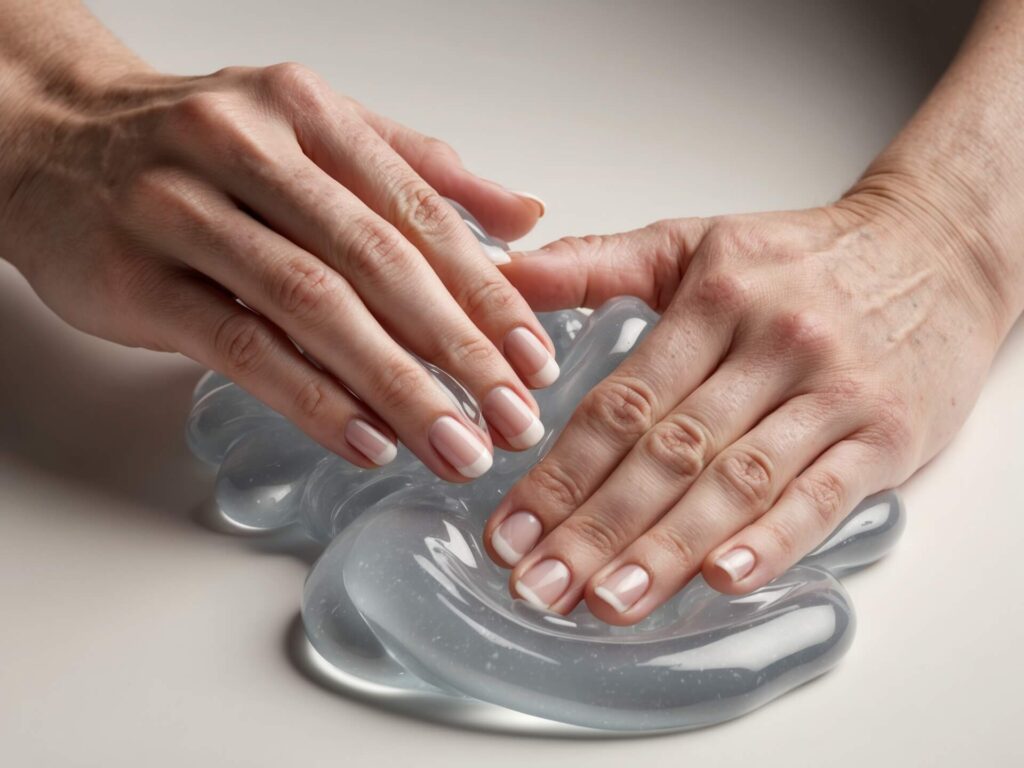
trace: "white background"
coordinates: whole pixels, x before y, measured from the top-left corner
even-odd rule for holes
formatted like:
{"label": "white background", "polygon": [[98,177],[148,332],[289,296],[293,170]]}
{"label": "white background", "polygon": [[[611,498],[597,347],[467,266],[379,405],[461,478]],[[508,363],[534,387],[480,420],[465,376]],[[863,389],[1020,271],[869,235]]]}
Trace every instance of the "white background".
{"label": "white background", "polygon": [[[835,671],[739,721],[687,735],[611,741],[552,740],[464,731],[415,721],[341,698],[307,680],[290,661],[285,648],[308,564],[258,541],[220,534],[202,523],[212,480],[185,452],[180,432],[198,367],[177,357],[124,349],[75,333],[49,314],[13,270],[0,264],[0,763],[8,766],[65,765],[582,765],[1005,765],[1019,763],[1024,605],[1020,596],[1024,409],[1024,327],[1011,333],[971,418],[952,446],[906,486],[909,528],[893,556],[847,581],[860,617],[855,645]],[[971,7],[920,3],[455,3],[231,2],[104,0],[89,5],[129,43],[162,70],[196,74],[230,64],[301,60],[373,108],[448,140],[479,173],[546,198],[550,211],[527,246],[560,236],[635,227],[660,217],[815,205],[839,195],[919,103],[954,48]]]}

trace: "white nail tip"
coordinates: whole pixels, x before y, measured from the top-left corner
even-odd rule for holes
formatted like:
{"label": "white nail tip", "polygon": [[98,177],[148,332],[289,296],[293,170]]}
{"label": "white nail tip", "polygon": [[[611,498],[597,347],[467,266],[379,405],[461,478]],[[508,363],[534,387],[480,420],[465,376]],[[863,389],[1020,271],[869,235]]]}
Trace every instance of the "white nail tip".
{"label": "white nail tip", "polygon": [[532,447],[538,443],[545,435],[545,429],[543,423],[538,419],[535,418],[528,428],[518,435],[506,438],[510,446],[517,450],[524,450]]}
{"label": "white nail tip", "polygon": [[553,357],[549,357],[547,361],[541,369],[529,377],[531,386],[538,388],[543,388],[551,385],[557,380],[560,374],[560,369],[557,363]]}
{"label": "white nail tip", "polygon": [[374,456],[369,457],[376,465],[381,466],[387,465],[397,457],[398,449],[396,444],[386,440],[386,445]]}
{"label": "white nail tip", "polygon": [[493,463],[493,459],[490,453],[485,448],[481,453],[476,460],[467,465],[457,467],[459,473],[468,478],[476,478],[481,476],[489,470]]}
{"label": "white nail tip", "polygon": [[621,614],[627,611],[630,606],[624,604],[612,591],[605,587],[601,586],[594,589],[595,594],[619,613]]}
{"label": "white nail tip", "polygon": [[731,551],[715,560],[715,565],[726,572],[732,581],[738,581],[748,575],[754,564],[755,559],[753,553],[744,548],[738,548]]}
{"label": "white nail tip", "polygon": [[496,265],[506,264],[511,262],[511,258],[505,250],[497,246],[482,243],[481,244],[485,254],[492,263]]}
{"label": "white nail tip", "polygon": [[545,610],[550,608],[535,592],[525,585],[520,579],[515,585],[516,593],[528,602],[538,608]]}
{"label": "white nail tip", "polygon": [[493,548],[501,556],[502,560],[510,565],[516,565],[525,554],[517,552],[497,531],[493,535],[491,541]]}

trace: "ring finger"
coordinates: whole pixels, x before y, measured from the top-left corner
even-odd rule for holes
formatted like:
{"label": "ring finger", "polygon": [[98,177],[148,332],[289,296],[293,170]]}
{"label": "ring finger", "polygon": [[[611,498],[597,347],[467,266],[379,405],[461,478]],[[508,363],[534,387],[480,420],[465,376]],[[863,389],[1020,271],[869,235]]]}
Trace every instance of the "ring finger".
{"label": "ring finger", "polygon": [[634,624],[678,591],[699,570],[707,552],[769,509],[786,485],[824,451],[848,434],[856,424],[855,408],[848,399],[828,392],[796,396],[761,421],[756,427],[717,456],[681,500],[649,530],[591,578],[585,591],[588,607],[603,620],[618,624]]}

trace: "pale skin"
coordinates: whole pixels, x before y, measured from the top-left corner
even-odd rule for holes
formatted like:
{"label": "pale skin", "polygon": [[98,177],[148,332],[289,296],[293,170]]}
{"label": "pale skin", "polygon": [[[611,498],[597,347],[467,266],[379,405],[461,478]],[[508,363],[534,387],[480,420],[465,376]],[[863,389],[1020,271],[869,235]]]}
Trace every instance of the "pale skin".
{"label": "pale skin", "polygon": [[[901,483],[937,453],[964,422],[996,351],[1024,304],[1024,2],[1008,0],[986,2],[958,58],[912,121],[840,201],[814,210],[658,222],[636,232],[561,241],[495,266],[439,197],[456,198],[497,236],[512,240],[530,230],[544,210],[532,196],[514,193],[465,171],[453,151],[340,95],[301,65],[223,70],[203,78],[158,74],[121,45],[75,1],[0,0],[0,256],[17,266],[48,305],[75,327],[121,343],[183,353],[234,378],[325,446],[362,467],[383,464],[399,439],[441,477],[459,483],[485,471],[493,446],[518,450],[538,409],[527,388],[552,381],[551,344],[530,311],[599,304],[618,294],[637,294],[664,316],[626,363],[588,395],[547,457],[510,491],[487,525],[484,542],[495,561],[510,567],[512,593],[563,613],[582,601],[607,623],[635,624],[701,572],[715,589],[738,594],[763,586],[807,553],[867,494]],[[450,405],[406,349],[454,374],[483,403],[490,429],[482,432]]]}
{"label": "pale skin", "polygon": [[977,396],[994,355],[1024,304],[1024,2],[995,0],[984,5],[957,59],[910,123],[843,198],[832,205],[804,211],[663,221],[627,234],[558,241],[536,252],[518,255],[503,271],[536,309],[598,304],[618,293],[636,294],[665,314],[636,352],[587,396],[547,457],[510,491],[488,523],[485,539],[495,560],[512,567],[511,592],[562,613],[584,600],[592,612],[609,623],[629,625],[645,617],[699,573],[719,591],[738,595],[757,588],[779,575],[817,545],[864,496],[901,483],[937,453],[961,426]]}

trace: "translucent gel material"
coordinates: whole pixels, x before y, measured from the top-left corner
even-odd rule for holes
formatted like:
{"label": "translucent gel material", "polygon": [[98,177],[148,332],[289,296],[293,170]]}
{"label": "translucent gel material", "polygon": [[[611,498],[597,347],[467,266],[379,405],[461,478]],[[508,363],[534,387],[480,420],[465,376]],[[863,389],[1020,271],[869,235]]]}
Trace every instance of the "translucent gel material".
{"label": "translucent gel material", "polygon": [[[834,666],[851,642],[855,619],[849,598],[835,577],[874,561],[891,548],[903,526],[902,504],[894,493],[882,493],[863,502],[818,550],[777,580],[749,596],[731,597],[713,591],[699,578],[635,628],[603,625],[582,606],[567,618],[547,613],[507,595],[507,573],[490,562],[479,544],[484,522],[505,491],[545,454],[582,396],[628,354],[658,318],[643,303],[631,298],[615,299],[590,316],[574,310],[540,316],[557,347],[562,376],[554,386],[535,393],[548,432],[537,447],[521,453],[496,453],[494,468],[475,483],[454,486],[437,479],[403,448],[392,465],[363,471],[326,452],[280,417],[214,373],[200,380],[186,432],[195,455],[219,466],[216,494],[222,513],[243,527],[265,531],[296,524],[327,547],[307,577],[301,615],[310,643],[325,660],[349,676],[370,683],[381,697],[411,693],[488,702],[559,722],[615,731],[657,731],[696,727],[736,718]],[[470,418],[480,419],[477,404],[456,381],[433,368],[436,377]],[[474,222],[476,236],[486,237]]]}

